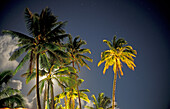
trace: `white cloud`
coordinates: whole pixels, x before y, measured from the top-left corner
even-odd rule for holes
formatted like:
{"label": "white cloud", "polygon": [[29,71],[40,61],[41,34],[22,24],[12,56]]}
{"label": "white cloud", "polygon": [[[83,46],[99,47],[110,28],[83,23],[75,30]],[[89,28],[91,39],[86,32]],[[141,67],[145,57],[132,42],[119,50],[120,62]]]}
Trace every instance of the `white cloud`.
{"label": "white cloud", "polygon": [[18,62],[16,61],[9,61],[10,55],[13,51],[18,48],[16,44],[17,44],[18,40],[18,38],[11,39],[13,38],[9,35],[3,35],[5,36],[0,36],[0,71],[7,70],[14,70],[18,64]]}
{"label": "white cloud", "polygon": [[31,108],[33,107],[33,100],[29,102],[29,99],[26,97],[24,97],[25,102],[26,106],[26,107]]}
{"label": "white cloud", "polygon": [[22,88],[22,82],[19,80],[11,80],[11,82],[9,84],[10,86],[16,89],[21,90]]}

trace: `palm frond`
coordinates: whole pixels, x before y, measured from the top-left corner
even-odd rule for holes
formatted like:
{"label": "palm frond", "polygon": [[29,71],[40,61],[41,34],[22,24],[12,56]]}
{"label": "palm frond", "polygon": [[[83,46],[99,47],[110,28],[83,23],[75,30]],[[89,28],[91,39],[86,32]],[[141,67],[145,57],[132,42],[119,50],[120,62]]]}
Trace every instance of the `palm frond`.
{"label": "palm frond", "polygon": [[19,56],[25,52],[27,47],[29,46],[27,45],[23,46],[24,47],[17,49],[19,50],[14,51],[14,52],[9,59],[11,61],[16,60]]}
{"label": "palm frond", "polygon": [[17,67],[16,68],[14,72],[13,71],[13,75],[17,74],[15,73],[18,72],[18,71],[30,58],[31,53],[29,51],[21,61]]}
{"label": "palm frond", "polygon": [[35,41],[34,40],[34,39],[28,36],[21,33],[9,30],[3,30],[2,33],[5,34],[9,34],[13,36],[14,37],[18,37],[19,38],[19,42],[23,41],[27,41],[27,43]]}
{"label": "palm frond", "polygon": [[85,49],[81,49],[77,52],[80,54],[87,53],[91,54],[91,53],[90,49],[83,48]]}
{"label": "palm frond", "polygon": [[94,60],[89,57],[84,55],[78,54],[78,57],[80,57],[88,61],[93,62],[93,61]]}
{"label": "palm frond", "polygon": [[12,70],[5,70],[7,71],[0,72],[0,88],[2,84],[5,83],[7,84],[12,77],[13,75],[12,74]]}
{"label": "palm frond", "polygon": [[106,40],[103,40],[103,42],[107,44],[110,49],[112,49],[113,46],[110,41]]}
{"label": "palm frond", "polygon": [[31,34],[35,37],[39,35],[40,33],[39,19],[39,15],[35,13],[34,15],[27,7],[25,10],[25,18],[26,26],[28,30],[30,33]]}

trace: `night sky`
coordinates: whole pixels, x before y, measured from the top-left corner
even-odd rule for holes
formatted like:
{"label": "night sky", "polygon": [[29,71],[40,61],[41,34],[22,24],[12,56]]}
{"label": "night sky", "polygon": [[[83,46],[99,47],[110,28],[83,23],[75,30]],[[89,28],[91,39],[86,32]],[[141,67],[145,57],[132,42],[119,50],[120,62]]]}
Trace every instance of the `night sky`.
{"label": "night sky", "polygon": [[[54,15],[58,16],[59,21],[69,21],[65,27],[66,32],[71,34],[73,37],[80,35],[82,39],[86,41],[88,45],[82,46],[90,49],[92,53],[91,55],[86,55],[93,59],[93,63],[87,62],[91,68],[90,72],[86,67],[81,68],[80,78],[83,78],[85,81],[80,88],[81,89],[88,88],[91,92],[87,94],[92,101],[91,95],[94,94],[98,97],[98,93],[104,92],[106,96],[111,97],[112,93],[112,88],[113,72],[111,67],[107,70],[105,75],[102,74],[104,64],[97,68],[97,64],[99,61],[101,52],[108,49],[107,45],[103,41],[104,39],[111,40],[115,34],[119,38],[124,38],[138,53],[135,62],[136,66],[135,71],[130,70],[124,63],[123,66],[124,75],[121,79],[117,79],[116,99],[119,109],[170,109],[170,71],[169,67],[170,58],[167,56],[170,56],[170,11],[168,2],[164,0],[155,1],[149,0],[4,0],[4,2],[0,1],[0,32],[4,29],[12,30],[28,34],[24,20],[24,11],[27,6],[33,13],[40,13],[45,7],[49,7]],[[14,69],[20,59],[10,64],[4,56],[10,55],[15,48],[15,42],[10,39],[5,39],[1,33],[0,42],[0,71],[7,69]],[[26,70],[24,68],[19,71],[13,79],[22,81],[22,93],[26,96],[29,89],[34,84],[34,80],[26,86],[24,79],[19,76]],[[34,94],[33,95],[27,97],[30,103]],[[6,45],[4,44],[8,40]]]}

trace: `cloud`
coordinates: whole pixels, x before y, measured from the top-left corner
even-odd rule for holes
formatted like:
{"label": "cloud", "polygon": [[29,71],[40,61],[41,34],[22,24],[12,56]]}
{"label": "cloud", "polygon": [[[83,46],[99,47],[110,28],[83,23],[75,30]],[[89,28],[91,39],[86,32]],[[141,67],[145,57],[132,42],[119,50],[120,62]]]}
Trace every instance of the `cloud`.
{"label": "cloud", "polygon": [[31,108],[33,107],[33,104],[34,100],[30,101],[29,101],[28,97],[24,97],[25,102],[26,106],[26,107]]}
{"label": "cloud", "polygon": [[19,80],[11,80],[11,82],[9,84],[10,86],[16,89],[21,90],[22,88],[22,82]]}
{"label": "cloud", "polygon": [[16,61],[9,61],[10,56],[15,50],[16,49],[18,48],[16,44],[17,44],[18,40],[18,38],[11,39],[13,38],[9,35],[3,35],[5,36],[0,36],[0,71],[7,70],[14,70],[18,64],[18,62]]}

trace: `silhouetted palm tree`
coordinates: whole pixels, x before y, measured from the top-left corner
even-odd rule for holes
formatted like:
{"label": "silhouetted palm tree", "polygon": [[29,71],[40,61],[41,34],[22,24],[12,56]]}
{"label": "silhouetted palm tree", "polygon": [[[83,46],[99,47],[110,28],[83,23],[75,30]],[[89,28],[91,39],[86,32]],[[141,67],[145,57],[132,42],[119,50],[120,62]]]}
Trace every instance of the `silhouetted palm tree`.
{"label": "silhouetted palm tree", "polygon": [[105,42],[107,44],[110,50],[107,50],[101,53],[101,59],[99,63],[98,64],[99,67],[101,63],[105,62],[105,66],[103,72],[104,75],[106,71],[107,68],[108,70],[109,66],[113,66],[114,76],[113,85],[112,102],[112,109],[116,108],[115,107],[115,96],[116,84],[117,76],[118,74],[120,78],[120,75],[123,76],[122,66],[122,62],[126,63],[126,64],[130,69],[134,70],[134,67],[136,67],[135,63],[134,65],[134,61],[133,57],[137,57],[135,55],[137,54],[136,50],[132,50],[134,49],[130,46],[124,46],[128,43],[123,39],[120,39],[116,40],[116,36],[114,36],[112,43],[110,41],[104,40],[102,41]]}
{"label": "silhouetted palm tree", "polygon": [[[36,62],[36,86],[37,104],[37,108],[40,109],[41,109],[40,99],[39,92],[39,59],[43,53],[47,53],[47,51],[50,56],[56,56],[57,58],[57,54],[62,54],[64,53],[57,49],[60,47],[56,44],[54,43],[59,42],[60,42],[60,40],[67,36],[67,35],[63,29],[64,22],[57,22],[57,17],[52,14],[50,9],[48,8],[43,9],[40,15],[36,13],[34,15],[27,7],[25,10],[25,19],[27,28],[30,33],[31,36],[26,35],[18,32],[8,30],[4,30],[3,33],[6,34],[10,34],[15,37],[17,37],[19,38],[18,45],[21,47],[13,53],[9,60],[12,60],[10,61],[17,59],[22,54],[25,52],[27,53],[23,59],[21,61],[14,72],[14,75],[24,64],[24,63],[28,61],[29,59],[29,69],[31,74],[35,64]],[[45,59],[44,55],[43,58]]]}

